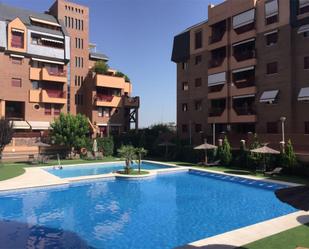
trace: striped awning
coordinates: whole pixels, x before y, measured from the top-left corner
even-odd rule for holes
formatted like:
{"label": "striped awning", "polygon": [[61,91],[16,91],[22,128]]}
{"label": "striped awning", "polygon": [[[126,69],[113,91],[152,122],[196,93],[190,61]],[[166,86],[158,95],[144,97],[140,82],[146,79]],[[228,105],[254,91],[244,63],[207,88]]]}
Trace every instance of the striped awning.
{"label": "striped awning", "polygon": [[309,87],[304,87],[306,88],[301,88],[301,89],[298,96],[298,101],[309,101]]}
{"label": "striped awning", "polygon": [[252,10],[247,11],[233,17],[233,28],[236,29],[249,24],[254,22],[255,20],[255,9],[250,9]]}
{"label": "striped awning", "polygon": [[55,43],[63,44],[65,42],[61,41],[47,38],[41,38],[41,40],[46,41],[52,42]]}
{"label": "striped awning", "polygon": [[26,129],[30,129],[30,125],[26,122],[28,121],[11,121],[13,124],[13,129],[17,129],[15,130],[20,129],[24,130]]}
{"label": "striped awning", "polygon": [[271,102],[275,101],[276,97],[277,98],[279,91],[280,90],[272,90],[270,91],[264,91],[261,96],[260,98],[260,102],[263,103],[267,102]]}
{"label": "striped awning", "polygon": [[55,61],[42,59],[36,58],[31,58],[31,60],[36,61],[49,63],[54,64],[64,65],[66,63],[59,61]]}
{"label": "striped awning", "polygon": [[272,0],[265,3],[265,14],[266,18],[274,16],[278,14],[278,0]]}
{"label": "striped awning", "polygon": [[299,0],[299,7],[302,8],[308,6],[309,6],[309,0]]}
{"label": "striped awning", "polygon": [[253,66],[249,66],[251,67],[247,67],[238,69],[232,71],[233,75],[235,73],[245,72],[246,71],[254,70],[255,67]]}
{"label": "striped awning", "polygon": [[209,87],[219,85],[225,84],[226,82],[226,72],[220,72],[222,73],[213,74],[208,76],[208,85]]}
{"label": "striped awning", "polygon": [[233,99],[237,99],[248,98],[252,98],[256,96],[253,94],[249,94],[245,95],[233,96]]}
{"label": "striped awning", "polygon": [[304,33],[305,32],[309,32],[309,24],[301,26],[298,30],[298,34]]}
{"label": "striped awning", "polygon": [[50,122],[40,121],[28,121],[29,125],[30,125],[32,130],[46,130],[50,129]]}

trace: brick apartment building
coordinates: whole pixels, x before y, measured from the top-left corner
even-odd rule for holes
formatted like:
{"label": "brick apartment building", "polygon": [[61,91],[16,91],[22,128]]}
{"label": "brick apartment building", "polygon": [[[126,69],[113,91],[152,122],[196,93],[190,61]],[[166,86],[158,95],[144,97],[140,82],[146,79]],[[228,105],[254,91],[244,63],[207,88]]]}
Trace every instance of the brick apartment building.
{"label": "brick apartment building", "polygon": [[130,129],[130,124],[134,123],[137,129],[138,120],[139,97],[131,97],[132,89],[132,84],[125,81],[125,77],[116,77],[116,70],[109,70],[108,75],[97,74],[92,70],[96,61],[108,61],[108,57],[101,53],[96,52],[95,45],[89,43],[89,7],[62,0],[57,0],[46,13],[38,13],[31,11],[0,4],[0,84],[1,88],[0,95],[0,117],[12,120],[15,131],[15,139],[11,146],[26,145],[16,138],[34,138],[40,136],[49,129],[52,122],[60,113],[85,114],[89,119],[89,124],[92,132],[100,136],[119,133]]}
{"label": "brick apartment building", "polygon": [[298,152],[309,152],[309,18],[309,0],[226,0],[220,4],[208,6],[208,20],[192,26],[174,38],[174,45],[171,60],[177,64],[177,120],[178,132],[182,138],[190,139],[192,144],[197,144],[201,142],[201,136],[207,136],[211,141],[214,133],[216,139],[226,133],[236,148],[242,139],[250,140],[253,133],[257,133],[263,141],[272,143],[275,147],[282,139],[282,126],[284,127],[285,141],[291,137]]}

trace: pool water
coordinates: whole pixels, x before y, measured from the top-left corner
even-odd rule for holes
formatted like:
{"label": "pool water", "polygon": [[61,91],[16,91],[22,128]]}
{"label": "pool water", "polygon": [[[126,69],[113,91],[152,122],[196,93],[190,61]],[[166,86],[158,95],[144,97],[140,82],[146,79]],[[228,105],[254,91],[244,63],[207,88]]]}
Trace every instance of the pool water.
{"label": "pool water", "polygon": [[202,175],[197,172],[179,172],[170,174],[161,174],[153,178],[137,180],[106,180],[75,184],[65,187],[26,191],[0,195],[0,242],[8,248],[69,248],[156,249],[174,248],[203,238],[208,237],[277,217],[296,211],[295,209],[279,201],[275,196],[273,190],[283,185],[263,183],[272,187],[271,191],[266,187],[260,188],[257,184],[253,187],[238,180],[226,179],[209,175]]}
{"label": "pool water", "polygon": [[[63,166],[63,169],[60,170],[51,168],[45,169],[48,172],[61,178],[77,177],[81,176],[94,175],[111,173],[114,171],[120,170],[124,168],[124,163],[117,163],[103,164],[99,164],[68,166]],[[142,170],[143,169],[150,170],[156,169],[169,168],[168,166],[157,164],[143,162],[141,165]],[[138,168],[137,164],[133,164],[132,167],[136,169]]]}

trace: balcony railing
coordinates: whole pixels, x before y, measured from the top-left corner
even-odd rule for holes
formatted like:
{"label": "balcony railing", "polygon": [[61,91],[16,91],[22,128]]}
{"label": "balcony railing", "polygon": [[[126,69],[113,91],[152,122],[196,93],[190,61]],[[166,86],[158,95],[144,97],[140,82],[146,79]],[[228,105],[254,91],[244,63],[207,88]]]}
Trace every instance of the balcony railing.
{"label": "balcony railing", "polygon": [[255,29],[255,24],[254,22],[249,24],[248,24],[244,26],[234,29],[234,30],[238,35],[252,30]]}
{"label": "balcony railing", "polygon": [[222,65],[225,58],[226,57],[221,57],[223,58],[215,58],[210,60],[209,63],[209,68],[211,68],[218,67]]}
{"label": "balcony railing", "polygon": [[48,74],[52,76],[56,76],[65,77],[66,75],[66,70],[60,69],[55,69],[47,67],[46,67]]}
{"label": "balcony railing", "polygon": [[209,37],[209,44],[211,44],[221,41],[225,33],[225,30],[224,32],[216,33]]}
{"label": "balcony railing", "polygon": [[256,58],[256,50],[242,50],[244,51],[239,52],[241,51],[234,52],[234,55],[233,53],[234,58],[238,61],[242,61],[250,59]]}
{"label": "balcony railing", "polygon": [[256,113],[254,106],[242,107],[244,106],[235,106],[233,107],[236,113],[241,116],[242,115],[255,115]]}
{"label": "balcony railing", "polygon": [[66,98],[66,92],[64,91],[58,90],[42,89],[45,90],[48,96],[48,97],[53,98]]}
{"label": "balcony railing", "polygon": [[212,117],[217,117],[222,115],[225,109],[225,106],[224,108],[218,107],[211,107],[209,110],[209,116]]}
{"label": "balcony railing", "polygon": [[138,96],[134,97],[124,96],[124,105],[128,107],[139,107],[139,98]]}
{"label": "balcony railing", "polygon": [[95,99],[99,100],[97,101],[111,102],[112,102],[112,101],[114,97],[113,95],[97,94],[96,93]]}
{"label": "balcony railing", "polygon": [[251,77],[246,77],[239,79],[235,79],[234,77],[233,81],[234,85],[238,88],[243,88],[255,86],[255,76],[249,76]]}

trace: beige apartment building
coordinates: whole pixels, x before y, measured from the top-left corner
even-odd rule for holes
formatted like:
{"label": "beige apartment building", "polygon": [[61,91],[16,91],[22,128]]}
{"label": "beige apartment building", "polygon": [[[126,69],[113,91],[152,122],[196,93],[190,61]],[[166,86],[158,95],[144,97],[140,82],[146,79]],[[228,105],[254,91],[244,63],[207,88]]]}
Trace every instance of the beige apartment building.
{"label": "beige apartment building", "polygon": [[177,118],[178,132],[181,137],[190,140],[193,145],[201,142],[202,137],[208,137],[210,141],[224,135],[229,137],[235,147],[239,146],[241,139],[251,140],[253,133],[257,133],[263,141],[278,146],[280,141],[291,138],[298,152],[309,152],[309,33],[309,0],[225,0],[221,4],[208,6],[208,19],[187,29],[182,33],[175,36],[172,59],[177,65]]}
{"label": "beige apartment building", "polygon": [[[129,129],[132,123],[138,128],[139,97],[131,97],[132,91],[132,82],[126,82],[124,77],[117,77],[117,71],[110,69],[107,75],[96,74],[93,69],[96,61],[108,61],[108,57],[96,51],[95,46],[89,42],[89,8],[69,1],[58,0],[43,14],[6,5],[0,3],[0,84],[1,88],[0,95],[0,117],[12,120],[15,131],[14,140],[12,146],[23,145],[31,140],[26,138],[37,138],[49,132],[51,122],[62,113],[84,114],[88,117],[90,129],[93,135],[104,136],[111,134],[118,134]],[[17,142],[18,138],[23,138],[22,141]]]}

